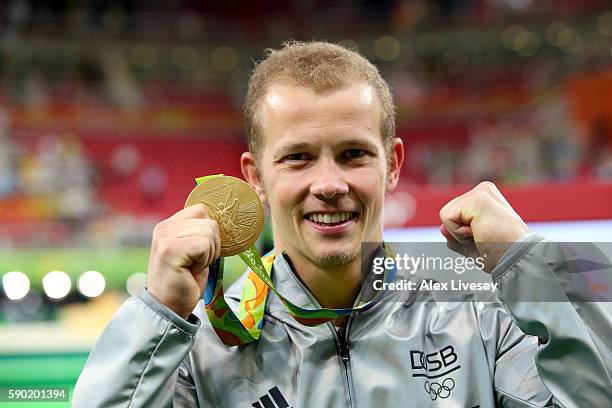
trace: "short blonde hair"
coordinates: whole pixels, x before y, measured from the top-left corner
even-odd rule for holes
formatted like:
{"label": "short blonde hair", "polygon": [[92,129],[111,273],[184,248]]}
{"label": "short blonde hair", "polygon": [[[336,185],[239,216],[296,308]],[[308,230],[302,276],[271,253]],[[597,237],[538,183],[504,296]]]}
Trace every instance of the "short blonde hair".
{"label": "short blonde hair", "polygon": [[283,43],[280,49],[266,49],[263,60],[256,64],[249,80],[244,108],[245,128],[249,150],[258,156],[263,145],[263,131],[257,115],[258,104],[273,82],[284,82],[309,87],[318,92],[340,88],[358,82],[364,82],[376,88],[382,107],[381,132],[387,151],[390,152],[395,133],[395,108],[390,88],[375,66],[360,54],[343,46],[326,42],[306,42],[290,41]]}

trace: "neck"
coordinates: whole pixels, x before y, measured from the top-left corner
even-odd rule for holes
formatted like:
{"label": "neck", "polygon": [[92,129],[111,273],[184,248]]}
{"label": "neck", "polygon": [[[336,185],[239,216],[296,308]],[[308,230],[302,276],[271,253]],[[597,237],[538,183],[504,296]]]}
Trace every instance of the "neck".
{"label": "neck", "polygon": [[361,263],[359,258],[349,264],[331,268],[329,267],[321,267],[314,264],[309,260],[297,255],[288,254],[290,261],[295,272],[316,298],[323,308],[348,308],[353,307],[356,298],[360,290],[362,277],[361,270]]}

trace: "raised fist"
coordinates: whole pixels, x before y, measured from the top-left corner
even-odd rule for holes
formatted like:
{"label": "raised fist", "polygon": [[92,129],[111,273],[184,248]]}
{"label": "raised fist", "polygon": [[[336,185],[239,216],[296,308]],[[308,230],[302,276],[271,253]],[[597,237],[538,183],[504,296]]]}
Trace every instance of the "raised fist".
{"label": "raised fist", "polygon": [[484,258],[485,271],[490,272],[496,265],[508,247],[528,231],[527,226],[502,195],[493,183],[486,181],[479,184],[471,190],[447,203],[439,212],[440,218],[442,223],[440,227],[441,232],[447,240],[449,248],[466,256]]}
{"label": "raised fist", "polygon": [[204,204],[198,204],[180,210],[172,216],[156,225],[153,232],[152,243],[147,276],[147,287],[150,293],[183,318],[187,318],[194,308],[204,292],[208,276],[208,268],[220,255],[220,237],[218,225],[215,220],[209,218],[208,210]]}

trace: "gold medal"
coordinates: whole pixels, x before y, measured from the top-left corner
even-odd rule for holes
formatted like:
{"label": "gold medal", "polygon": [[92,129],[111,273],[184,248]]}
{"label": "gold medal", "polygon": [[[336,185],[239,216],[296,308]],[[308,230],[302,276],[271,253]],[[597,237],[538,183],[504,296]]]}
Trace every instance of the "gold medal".
{"label": "gold medal", "polygon": [[264,223],[264,213],[262,204],[256,192],[243,180],[229,176],[216,176],[206,180],[193,189],[186,200],[185,207],[200,203],[205,204],[209,211],[210,217],[218,223],[221,242],[221,248],[220,253],[223,258],[241,253],[255,243],[262,231]]}

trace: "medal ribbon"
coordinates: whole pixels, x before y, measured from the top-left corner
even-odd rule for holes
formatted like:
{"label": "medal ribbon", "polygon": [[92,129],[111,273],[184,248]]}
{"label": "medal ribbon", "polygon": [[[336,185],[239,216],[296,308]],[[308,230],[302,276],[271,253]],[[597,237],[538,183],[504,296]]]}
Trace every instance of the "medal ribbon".
{"label": "medal ribbon", "polygon": [[[259,339],[262,328],[266,301],[269,290],[276,294],[293,318],[298,322],[307,326],[316,326],[355,312],[368,310],[385,291],[378,291],[372,300],[353,308],[326,308],[308,309],[297,306],[277,291],[271,277],[275,253],[268,254],[262,258],[254,244],[238,256],[245,263],[249,270],[240,301],[238,313],[233,312],[224,298],[223,279],[224,262],[222,258],[217,259],[215,263],[210,265],[207,286],[203,295],[209,320],[219,339],[228,346],[248,344]],[[394,281],[396,271],[395,267],[389,271],[385,268],[383,279],[384,284]],[[206,180],[219,175],[196,178],[197,186]],[[393,258],[393,252],[385,244],[386,256]]]}

